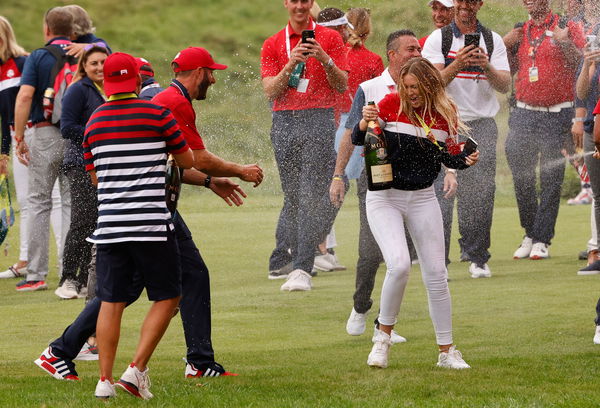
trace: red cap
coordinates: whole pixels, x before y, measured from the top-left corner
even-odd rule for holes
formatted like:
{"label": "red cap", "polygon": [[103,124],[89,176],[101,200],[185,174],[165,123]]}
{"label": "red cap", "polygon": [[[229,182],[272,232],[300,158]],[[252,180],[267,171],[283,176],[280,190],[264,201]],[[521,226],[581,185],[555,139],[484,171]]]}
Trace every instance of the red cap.
{"label": "red cap", "polygon": [[174,70],[174,72],[180,72],[189,71],[198,68],[206,68],[218,70],[223,70],[228,67],[225,65],[215,63],[215,62],[210,54],[206,49],[199,47],[188,47],[177,54],[172,62],[178,65]]}
{"label": "red cap", "polygon": [[154,77],[154,72],[152,66],[149,61],[143,58],[135,58],[138,64],[139,74],[142,75],[146,75],[152,77]]}
{"label": "red cap", "polygon": [[104,64],[104,90],[107,96],[119,93],[135,92],[138,82],[138,71],[139,73],[138,63],[134,57],[125,53],[117,52],[108,56]]}

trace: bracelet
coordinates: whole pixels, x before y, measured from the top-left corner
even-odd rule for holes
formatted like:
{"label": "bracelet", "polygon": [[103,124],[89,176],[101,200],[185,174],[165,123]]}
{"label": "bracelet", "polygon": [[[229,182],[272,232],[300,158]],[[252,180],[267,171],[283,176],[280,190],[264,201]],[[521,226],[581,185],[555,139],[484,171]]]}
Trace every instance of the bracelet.
{"label": "bracelet", "polygon": [[332,58],[330,57],[328,61],[326,62],[328,63],[322,64],[326,67],[330,67],[328,68],[335,66],[335,64]]}
{"label": "bracelet", "polygon": [[332,180],[337,181],[343,181],[343,178],[338,176],[334,176],[332,179]]}
{"label": "bracelet", "polygon": [[445,170],[445,174],[449,174],[448,173],[456,175],[457,174],[457,170],[456,169],[452,169],[448,168]]}
{"label": "bracelet", "polygon": [[204,187],[209,188],[212,177],[209,175],[207,175],[204,181]]}
{"label": "bracelet", "polygon": [[585,118],[581,117],[574,117],[576,118],[572,118],[572,123],[574,124],[578,122],[584,122]]}

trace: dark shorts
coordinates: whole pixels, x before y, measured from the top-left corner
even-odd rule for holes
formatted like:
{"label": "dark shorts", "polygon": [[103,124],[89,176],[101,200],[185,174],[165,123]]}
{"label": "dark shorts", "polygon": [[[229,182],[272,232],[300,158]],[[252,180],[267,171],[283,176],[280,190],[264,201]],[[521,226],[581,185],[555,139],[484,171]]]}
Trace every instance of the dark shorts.
{"label": "dark shorts", "polygon": [[131,300],[130,287],[142,284],[146,289],[149,301],[158,301],[174,298],[181,295],[181,268],[179,252],[173,231],[169,231],[167,241],[132,241],[97,245],[96,273],[97,277],[97,297],[101,300],[107,302],[127,302]]}

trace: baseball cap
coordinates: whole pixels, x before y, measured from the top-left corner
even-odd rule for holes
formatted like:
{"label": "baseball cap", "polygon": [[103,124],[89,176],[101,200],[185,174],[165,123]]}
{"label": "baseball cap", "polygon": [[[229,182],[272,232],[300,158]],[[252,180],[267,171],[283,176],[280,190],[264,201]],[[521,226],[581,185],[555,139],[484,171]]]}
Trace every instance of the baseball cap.
{"label": "baseball cap", "polygon": [[198,68],[206,68],[218,70],[223,70],[228,67],[225,65],[215,63],[215,62],[210,53],[205,49],[201,47],[188,47],[177,54],[172,62],[178,64],[177,68],[174,68],[174,72],[180,72],[189,71]]}
{"label": "baseball cap", "polygon": [[428,6],[431,7],[434,2],[437,1],[447,8],[451,8],[455,6],[454,5],[453,0],[431,0],[428,2]]}
{"label": "baseball cap", "polygon": [[136,89],[138,81],[138,71],[139,73],[138,63],[134,57],[125,53],[117,52],[108,56],[104,64],[104,90],[107,96],[119,93],[134,92]]}
{"label": "baseball cap", "polygon": [[135,58],[138,64],[139,74],[142,75],[146,75],[152,77],[154,77],[154,72],[151,63],[145,59],[140,57],[141,58]]}

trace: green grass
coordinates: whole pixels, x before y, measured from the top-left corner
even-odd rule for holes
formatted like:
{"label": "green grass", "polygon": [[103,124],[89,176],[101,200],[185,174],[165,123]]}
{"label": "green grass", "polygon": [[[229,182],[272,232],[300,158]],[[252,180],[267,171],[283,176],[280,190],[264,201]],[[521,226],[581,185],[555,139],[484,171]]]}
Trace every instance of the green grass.
{"label": "green grass", "polygon": [[[280,282],[265,279],[280,199],[252,192],[243,208],[227,208],[214,196],[187,188],[181,208],[211,271],[213,302],[213,339],[218,361],[241,375],[236,378],[189,380],[183,378],[185,346],[179,317],[174,320],[150,364],[155,398],[145,404],[122,394],[108,406],[139,406],[292,407],[304,406],[331,407],[371,406],[436,407],[597,407],[598,348],[592,344],[594,308],[598,296],[597,277],[578,277],[575,273],[581,263],[574,260],[578,251],[584,248],[589,229],[589,207],[562,207],[549,261],[513,261],[510,255],[521,238],[516,209],[509,205],[496,207],[492,238],[492,280],[473,280],[467,275],[467,265],[455,262],[450,265],[451,291],[453,298],[455,340],[472,370],[452,372],[435,368],[436,354],[435,341],[418,267],[413,268],[397,329],[409,342],[392,347],[389,367],[385,370],[370,369],[365,362],[371,346],[369,334],[352,338],[345,333],[345,322],[352,305],[357,239],[357,205],[353,190],[337,220],[338,254],[348,271],[320,274],[314,281],[314,290],[307,293],[280,293]],[[42,373],[32,362],[51,339],[56,338],[81,310],[83,300],[61,301],[51,292],[16,293],[13,279],[0,282],[3,328],[0,333],[0,407],[57,407],[104,406],[92,398],[98,371],[94,362],[79,362],[80,383],[59,382]],[[133,355],[140,322],[149,305],[145,298],[126,310],[116,369],[118,375]],[[375,317],[384,271],[381,267],[374,293],[375,305],[370,317]],[[49,278],[52,290],[58,282],[54,267]],[[451,259],[458,259],[455,241],[451,249]],[[11,247],[16,248],[16,233],[10,233]]]}

